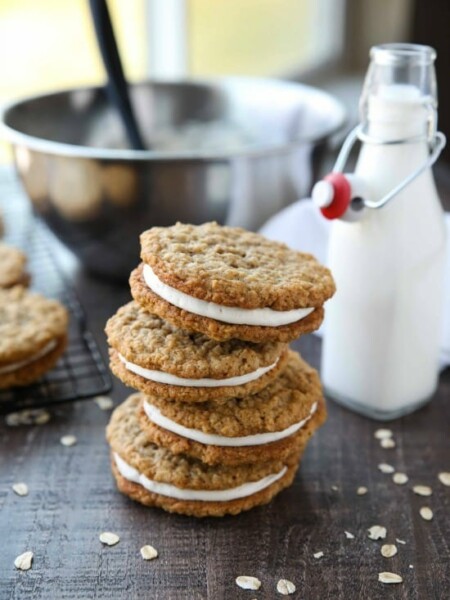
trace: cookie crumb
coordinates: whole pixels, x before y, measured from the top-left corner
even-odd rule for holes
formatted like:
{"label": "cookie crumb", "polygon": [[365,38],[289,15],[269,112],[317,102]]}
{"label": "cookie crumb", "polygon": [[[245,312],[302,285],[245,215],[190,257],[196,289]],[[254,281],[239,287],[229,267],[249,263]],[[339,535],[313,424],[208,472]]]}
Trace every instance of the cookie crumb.
{"label": "cookie crumb", "polygon": [[402,485],[406,484],[409,480],[408,476],[405,473],[397,472],[393,475],[392,479],[394,483],[398,485]]}
{"label": "cookie crumb", "polygon": [[368,492],[368,488],[364,486],[359,486],[356,491],[356,494],[360,496],[366,495]]}
{"label": "cookie crumb", "polygon": [[117,544],[120,540],[119,536],[117,534],[109,532],[104,532],[100,534],[99,539],[101,543],[110,546]]}
{"label": "cookie crumb", "polygon": [[292,594],[296,591],[296,587],[293,582],[290,581],[285,579],[280,579],[277,584],[277,590],[280,594],[284,595],[288,595]]}
{"label": "cookie crumb", "polygon": [[348,539],[353,539],[356,537],[353,534],[347,531],[344,531],[345,537]]}
{"label": "cookie crumb", "polygon": [[368,537],[373,540],[385,539],[387,534],[387,531],[385,527],[377,525],[374,525],[368,529]]}
{"label": "cookie crumb", "polygon": [[60,438],[60,443],[64,446],[69,447],[73,446],[77,443],[77,439],[76,436],[72,435],[65,435]]}
{"label": "cookie crumb", "polygon": [[403,581],[402,577],[400,575],[390,572],[382,572],[378,574],[378,581],[387,584],[391,584],[402,583]]}
{"label": "cookie crumb", "polygon": [[149,545],[143,545],[145,546],[141,547],[140,552],[141,555],[144,560],[150,560],[154,559],[158,557],[158,553],[156,549],[153,546]]}
{"label": "cookie crumb", "polygon": [[380,446],[385,449],[388,449],[395,448],[396,444],[394,440],[391,438],[384,438],[380,440]]}
{"label": "cookie crumb", "polygon": [[433,514],[432,510],[428,507],[425,506],[420,508],[420,515],[423,519],[427,521],[431,521],[432,520],[434,515]]}
{"label": "cookie crumb", "polygon": [[29,492],[27,484],[23,483],[16,483],[12,485],[12,487],[13,491],[19,496],[24,496],[28,495]]}
{"label": "cookie crumb", "polygon": [[98,396],[94,398],[94,400],[95,404],[102,410],[106,411],[112,409],[114,405],[113,401],[110,397],[106,396]]}
{"label": "cookie crumb", "polygon": [[324,552],[322,551],[318,551],[320,552],[317,552],[313,554],[314,558],[319,559],[323,557],[324,556]]}
{"label": "cookie crumb", "polygon": [[423,485],[415,485],[412,489],[415,494],[422,496],[427,497],[432,495],[432,491],[431,487]]}
{"label": "cookie crumb", "polygon": [[33,556],[33,552],[29,551],[27,551],[22,554],[16,557],[14,564],[17,569],[25,571],[30,569],[32,564]]}
{"label": "cookie crumb", "polygon": [[395,541],[400,544],[405,545],[406,543],[407,542],[401,539],[397,538],[396,539]]}
{"label": "cookie crumb", "polygon": [[251,576],[238,576],[235,581],[238,586],[243,589],[255,590],[259,590],[261,586],[261,582],[258,578]]}
{"label": "cookie crumb", "polygon": [[395,472],[395,468],[392,466],[386,463],[380,463],[378,466],[378,468],[381,472],[386,474],[390,474]]}
{"label": "cookie crumb", "polygon": [[393,544],[384,544],[381,548],[381,552],[382,556],[386,558],[390,558],[396,555],[397,553],[397,547]]}
{"label": "cookie crumb", "polygon": [[450,472],[441,472],[438,474],[438,478],[441,483],[446,486],[450,486]]}
{"label": "cookie crumb", "polygon": [[376,430],[374,434],[374,437],[379,440],[391,438],[393,435],[392,431],[388,429],[382,428],[377,430]]}

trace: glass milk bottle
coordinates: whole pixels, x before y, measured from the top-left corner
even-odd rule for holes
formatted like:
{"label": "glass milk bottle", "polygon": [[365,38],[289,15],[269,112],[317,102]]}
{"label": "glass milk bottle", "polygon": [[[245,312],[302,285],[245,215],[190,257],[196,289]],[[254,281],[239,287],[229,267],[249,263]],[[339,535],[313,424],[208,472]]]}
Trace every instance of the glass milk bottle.
{"label": "glass milk bottle", "polygon": [[[436,132],[436,89],[434,69],[435,51],[429,47],[404,44],[389,44],[372,48],[370,65],[366,78],[360,105],[361,123],[345,142],[333,173],[317,184],[312,196],[326,217],[333,218],[329,246],[329,266],[336,281],[337,293],[328,304],[322,362],[322,379],[328,395],[347,407],[376,419],[389,420],[411,412],[430,400],[437,386],[439,349],[442,325],[445,252],[445,228],[443,214],[430,168],[445,143],[444,135]],[[361,147],[354,174],[348,175],[341,172],[351,146],[356,139],[360,139]]]}

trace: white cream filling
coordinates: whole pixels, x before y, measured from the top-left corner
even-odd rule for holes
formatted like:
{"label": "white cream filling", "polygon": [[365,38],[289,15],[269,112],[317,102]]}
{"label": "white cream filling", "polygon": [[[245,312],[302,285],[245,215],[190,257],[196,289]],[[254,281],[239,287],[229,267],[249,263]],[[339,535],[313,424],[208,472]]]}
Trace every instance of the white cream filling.
{"label": "white cream filling", "polygon": [[158,408],[144,400],[144,409],[148,418],[157,425],[180,436],[208,445],[235,447],[250,446],[271,443],[289,436],[295,433],[308,422],[316,411],[318,405],[316,401],[312,406],[309,415],[304,419],[281,431],[264,433],[240,437],[227,437],[215,434],[207,434],[199,430],[188,428],[173,421],[162,414]]}
{"label": "white cream filling", "polygon": [[241,325],[264,326],[276,327],[292,323],[303,319],[313,311],[315,307],[307,308],[302,308],[285,311],[277,311],[269,308],[247,309],[224,306],[192,297],[185,293],[175,289],[160,280],[148,264],[143,265],[143,276],[146,284],[153,292],[174,306],[192,313],[227,323]]}
{"label": "white cream filling", "polygon": [[234,386],[242,385],[257,379],[275,367],[278,361],[266,367],[261,367],[256,370],[246,374],[223,379],[202,378],[196,379],[185,378],[179,377],[169,373],[148,369],[130,362],[118,352],[119,358],[128,370],[146,379],[165,384],[178,386],[193,387],[211,387]]}
{"label": "white cream filling", "polygon": [[222,490],[196,490],[179,488],[171,484],[162,483],[150,479],[140,473],[133,467],[129,465],[116,453],[114,453],[114,459],[119,473],[127,480],[140,485],[150,492],[165,496],[182,500],[207,501],[229,501],[240,498],[250,496],[268,487],[281,478],[288,471],[286,466],[278,473],[269,475],[258,481],[246,483],[234,488]]}
{"label": "white cream filling", "polygon": [[43,347],[43,348],[29,358],[19,361],[0,367],[0,374],[8,373],[13,372],[19,369],[32,363],[49,353],[55,348],[57,344],[57,340],[52,340]]}

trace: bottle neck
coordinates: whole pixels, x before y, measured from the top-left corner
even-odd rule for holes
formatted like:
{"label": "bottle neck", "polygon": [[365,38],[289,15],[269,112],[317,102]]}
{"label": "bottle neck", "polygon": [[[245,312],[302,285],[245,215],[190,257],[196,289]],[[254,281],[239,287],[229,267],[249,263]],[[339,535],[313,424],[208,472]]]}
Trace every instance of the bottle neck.
{"label": "bottle neck", "polygon": [[436,113],[431,98],[420,94],[418,88],[410,85],[398,84],[386,87],[380,89],[378,94],[370,95],[368,99],[363,128],[367,135],[385,141],[408,139],[414,137],[427,139],[431,130],[434,130],[436,122]]}
{"label": "bottle neck", "polygon": [[[362,144],[361,150],[356,166],[355,173],[364,179],[369,186],[374,200],[379,199],[399,184],[425,162],[429,153],[427,134],[429,118],[429,112],[426,105],[420,102],[385,102],[376,97],[369,105],[365,130],[367,137],[367,142]],[[431,173],[428,169],[428,174],[423,174],[422,180],[430,180]],[[389,141],[400,141],[404,139],[406,143],[389,144]],[[412,190],[410,185],[407,194]],[[371,143],[377,141],[382,143]]]}
{"label": "bottle neck", "polygon": [[367,124],[365,132],[369,139],[372,138],[374,142],[383,142],[387,144],[391,141],[417,139],[418,142],[422,141],[425,146],[428,144],[427,137],[427,118],[414,121],[408,120],[398,120],[389,122],[378,120],[370,120]]}

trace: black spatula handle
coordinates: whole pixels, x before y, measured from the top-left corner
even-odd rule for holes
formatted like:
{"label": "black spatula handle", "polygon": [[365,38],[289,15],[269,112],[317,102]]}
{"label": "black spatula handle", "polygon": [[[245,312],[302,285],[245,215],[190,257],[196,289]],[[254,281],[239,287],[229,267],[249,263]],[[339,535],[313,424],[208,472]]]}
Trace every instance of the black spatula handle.
{"label": "black spatula handle", "polygon": [[130,100],[128,90],[128,86],[124,74],[112,25],[106,0],[89,0],[91,12],[96,33],[97,40],[107,74],[108,78],[107,90],[110,101],[120,114],[123,123],[130,143],[133,149],[143,150],[145,147]]}

